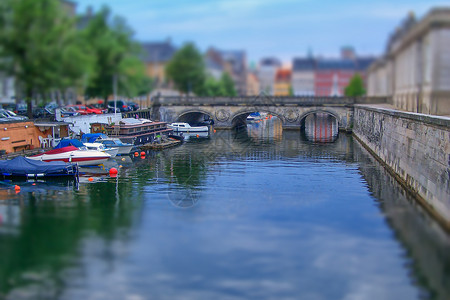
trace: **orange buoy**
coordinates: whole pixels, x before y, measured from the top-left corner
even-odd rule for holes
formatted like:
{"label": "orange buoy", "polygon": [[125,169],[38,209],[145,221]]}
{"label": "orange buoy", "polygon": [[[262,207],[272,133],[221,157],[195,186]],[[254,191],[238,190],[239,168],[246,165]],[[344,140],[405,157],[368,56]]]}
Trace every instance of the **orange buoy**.
{"label": "orange buoy", "polygon": [[116,168],[112,168],[109,170],[109,174],[112,175],[117,175],[118,174],[118,170]]}
{"label": "orange buoy", "polygon": [[139,156],[139,154],[140,153],[136,152],[134,154],[135,157]]}
{"label": "orange buoy", "polygon": [[140,154],[141,156],[145,156],[145,152],[143,150]]}
{"label": "orange buoy", "polygon": [[90,178],[89,176],[88,181],[92,182],[94,180],[91,176]]}
{"label": "orange buoy", "polygon": [[37,183],[32,183],[33,186],[37,185],[35,184]]}
{"label": "orange buoy", "polygon": [[216,133],[216,132],[215,128],[213,132]]}
{"label": "orange buoy", "polygon": [[15,185],[14,189],[16,190],[14,191],[20,191],[21,188],[19,187],[21,186]]}
{"label": "orange buoy", "polygon": [[197,133],[196,137],[198,138],[199,136]]}

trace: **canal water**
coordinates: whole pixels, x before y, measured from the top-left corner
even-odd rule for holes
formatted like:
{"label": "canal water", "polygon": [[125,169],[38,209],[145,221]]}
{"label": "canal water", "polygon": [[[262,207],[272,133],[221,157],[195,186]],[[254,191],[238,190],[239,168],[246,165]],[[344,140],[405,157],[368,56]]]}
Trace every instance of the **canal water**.
{"label": "canal water", "polygon": [[279,299],[450,299],[450,236],[441,229],[363,147],[349,135],[337,133],[328,117],[312,116],[305,126],[319,126],[323,129],[306,128],[305,132],[283,130],[275,118],[249,124],[247,130],[214,132],[209,138],[192,136],[184,145],[159,152],[148,152],[145,157],[129,157],[111,162],[120,169],[118,178],[112,178],[98,168],[85,169],[90,175],[83,176],[78,188],[70,181],[23,183],[21,191],[17,194],[8,182],[2,182],[0,192],[0,299]]}

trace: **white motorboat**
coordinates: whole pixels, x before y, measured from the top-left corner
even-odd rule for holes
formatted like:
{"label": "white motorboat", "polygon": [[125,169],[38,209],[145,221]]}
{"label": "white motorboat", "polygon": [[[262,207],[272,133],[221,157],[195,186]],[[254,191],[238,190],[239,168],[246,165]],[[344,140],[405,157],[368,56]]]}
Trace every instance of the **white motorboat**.
{"label": "white motorboat", "polygon": [[118,152],[117,155],[129,155],[135,145],[128,143],[124,143],[118,138],[108,137],[107,135],[100,133],[96,133],[98,134],[84,134],[82,138],[83,143],[84,142],[97,143],[101,143],[107,148],[118,148]]}
{"label": "white motorboat", "polygon": [[81,166],[98,165],[103,163],[108,160],[111,156],[107,153],[95,150],[81,150],[74,146],[68,146],[64,147],[55,149],[36,155],[28,157],[30,159],[44,161],[48,162],[51,161],[60,161],[76,163]]}
{"label": "white motorboat", "polygon": [[85,147],[89,150],[95,150],[107,153],[112,157],[116,157],[119,151],[119,148],[116,148],[108,147],[101,143],[97,142],[93,143],[83,143]]}
{"label": "white motorboat", "polygon": [[186,123],[179,122],[177,123],[172,123],[169,125],[167,126],[172,129],[173,129],[174,132],[185,132],[189,133],[196,132],[208,132],[209,130],[208,126],[191,126],[190,124]]}

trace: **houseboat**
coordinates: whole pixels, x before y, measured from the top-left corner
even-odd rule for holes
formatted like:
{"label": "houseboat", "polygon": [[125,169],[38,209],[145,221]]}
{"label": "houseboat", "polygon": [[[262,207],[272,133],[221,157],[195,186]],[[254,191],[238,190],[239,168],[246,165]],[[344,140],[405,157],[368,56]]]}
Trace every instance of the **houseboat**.
{"label": "houseboat", "polygon": [[151,121],[146,119],[142,119],[124,118],[117,124],[105,125],[104,127],[108,136],[115,138],[119,138],[122,142],[134,144],[135,146],[142,145],[153,142],[157,136],[166,136],[173,133],[172,129],[167,127],[167,123],[165,122]]}

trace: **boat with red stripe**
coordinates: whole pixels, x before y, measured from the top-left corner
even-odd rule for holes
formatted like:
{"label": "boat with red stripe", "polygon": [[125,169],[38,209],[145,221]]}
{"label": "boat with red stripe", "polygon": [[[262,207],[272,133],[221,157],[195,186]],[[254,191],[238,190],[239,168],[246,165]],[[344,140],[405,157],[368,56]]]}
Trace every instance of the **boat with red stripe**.
{"label": "boat with red stripe", "polygon": [[30,159],[44,161],[48,162],[51,161],[60,161],[76,163],[81,166],[99,165],[107,161],[111,156],[107,153],[99,151],[93,150],[87,150],[82,143],[76,140],[62,140],[54,149],[44,152],[40,154],[28,157]]}

